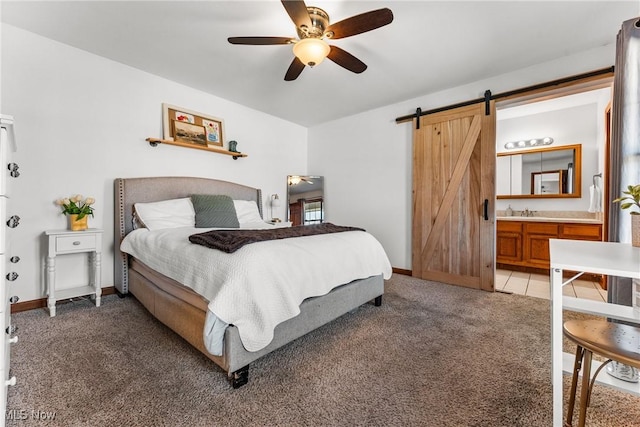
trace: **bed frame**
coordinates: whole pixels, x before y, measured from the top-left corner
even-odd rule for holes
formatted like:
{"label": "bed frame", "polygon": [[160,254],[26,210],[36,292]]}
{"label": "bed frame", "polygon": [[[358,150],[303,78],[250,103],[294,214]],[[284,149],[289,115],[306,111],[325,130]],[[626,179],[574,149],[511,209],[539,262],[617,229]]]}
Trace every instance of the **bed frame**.
{"label": "bed frame", "polygon": [[370,277],[339,286],[326,295],[305,300],[300,306],[301,314],[276,326],[273,340],[265,349],[251,353],[243,348],[237,328],[230,324],[225,331],[222,356],[214,356],[207,352],[203,339],[203,333],[207,302],[193,291],[133,260],[119,249],[122,239],[134,229],[133,204],[140,202],[152,202],[190,196],[194,194],[224,194],[236,199],[256,201],[262,217],[262,199],[261,190],[230,182],[212,179],[187,177],[149,177],[145,178],[117,178],[114,183],[114,206],[115,210],[114,233],[114,285],[121,296],[131,293],[159,320],[181,336],[227,372],[233,388],[237,388],[247,383],[250,363],[280,347],[372,300],[376,306],[381,305],[384,283],[382,275]]}

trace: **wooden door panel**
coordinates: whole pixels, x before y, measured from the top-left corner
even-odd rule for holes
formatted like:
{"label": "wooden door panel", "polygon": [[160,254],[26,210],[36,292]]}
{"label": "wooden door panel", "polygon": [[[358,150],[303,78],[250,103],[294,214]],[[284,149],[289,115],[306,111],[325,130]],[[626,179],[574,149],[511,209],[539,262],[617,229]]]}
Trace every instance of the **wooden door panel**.
{"label": "wooden door panel", "polygon": [[527,245],[525,248],[526,253],[525,256],[530,264],[539,266],[543,268],[549,268],[550,263],[549,240],[549,235],[529,235],[526,237]]}
{"label": "wooden door panel", "polygon": [[[495,163],[494,108],[491,104],[491,114],[485,119],[483,103],[431,115],[421,118],[421,128],[414,131],[413,188],[412,268],[414,276],[481,289],[494,290],[494,228],[493,207],[488,222],[483,219],[483,199],[494,201],[495,195],[494,185]],[[483,168],[490,168],[489,172],[484,172]]]}
{"label": "wooden door panel", "polygon": [[[446,253],[452,241],[451,230],[447,225],[451,209],[459,191],[468,190],[461,186],[464,176],[468,172],[467,168],[480,130],[480,122],[479,117],[469,130],[453,171],[445,180],[443,173],[442,163],[446,157],[442,155],[446,150],[439,143],[432,151],[432,165],[433,171],[432,178],[434,182],[431,198],[432,216],[435,212],[435,217],[431,226],[427,228],[429,232],[428,240],[422,251],[422,258],[435,261],[446,259]],[[433,257],[438,242],[442,245],[440,251],[445,253],[444,255]],[[439,134],[442,128],[437,128]],[[437,267],[431,263],[432,268]]]}
{"label": "wooden door panel", "polygon": [[520,233],[506,232],[497,232],[496,252],[497,262],[514,261],[518,262],[522,261],[522,236]]}

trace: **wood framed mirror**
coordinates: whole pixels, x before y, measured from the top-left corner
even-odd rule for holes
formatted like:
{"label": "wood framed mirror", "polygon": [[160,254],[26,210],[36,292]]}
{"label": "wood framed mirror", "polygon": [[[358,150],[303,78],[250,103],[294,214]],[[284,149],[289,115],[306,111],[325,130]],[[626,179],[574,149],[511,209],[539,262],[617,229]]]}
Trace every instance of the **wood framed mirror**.
{"label": "wood framed mirror", "polygon": [[582,183],[581,177],[582,161],[582,153],[581,144],[556,146],[499,153],[497,154],[496,171],[496,193],[498,199],[541,198],[580,198]]}

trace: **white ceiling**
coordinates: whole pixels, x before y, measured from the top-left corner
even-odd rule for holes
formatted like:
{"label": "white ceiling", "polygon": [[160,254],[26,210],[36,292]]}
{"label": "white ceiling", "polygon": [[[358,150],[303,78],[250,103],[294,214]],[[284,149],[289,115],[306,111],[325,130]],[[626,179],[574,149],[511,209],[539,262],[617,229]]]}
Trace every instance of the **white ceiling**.
{"label": "white ceiling", "polygon": [[279,1],[69,1],[3,1],[1,5],[1,20],[6,23],[302,125],[309,126],[519,69],[594,48],[613,44],[622,22],[640,15],[640,1],[418,1],[307,1],[307,5],[324,8],[334,22],[374,9],[390,7],[395,20],[389,25],[370,32],[330,42],[350,52],[369,66],[363,74],[353,74],[328,60],[312,69],[307,67],[296,81],[284,82],[283,77],[293,57],[290,46],[245,46],[228,44],[229,36],[295,36],[295,28]]}

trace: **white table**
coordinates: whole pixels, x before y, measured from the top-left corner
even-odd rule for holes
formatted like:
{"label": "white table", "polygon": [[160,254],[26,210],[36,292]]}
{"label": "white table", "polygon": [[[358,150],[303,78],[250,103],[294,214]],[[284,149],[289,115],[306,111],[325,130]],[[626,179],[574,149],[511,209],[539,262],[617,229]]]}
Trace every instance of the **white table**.
{"label": "white table", "polygon": [[[51,230],[45,232],[48,239],[48,252],[46,260],[46,271],[48,294],[48,306],[51,318],[56,315],[56,301],[88,295],[94,295],[96,308],[100,306],[101,298],[101,258],[103,229],[88,229],[83,231]],[[91,269],[88,284],[62,290],[56,290],[56,256],[76,253],[88,253]]]}
{"label": "white table", "polygon": [[[552,347],[553,366],[552,370],[553,390],[553,426],[563,426],[563,362],[565,372],[572,372],[574,356],[563,352],[563,309],[592,314],[640,324],[640,316],[634,313],[632,307],[577,298],[563,295],[562,287],[586,272],[614,276],[640,279],[640,248],[621,243],[550,239]],[[640,384],[618,380],[605,373],[601,373],[598,377],[599,382],[640,396]],[[563,282],[563,270],[577,271],[581,273]]]}

